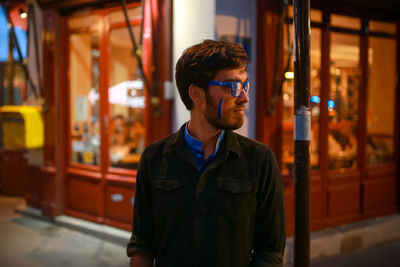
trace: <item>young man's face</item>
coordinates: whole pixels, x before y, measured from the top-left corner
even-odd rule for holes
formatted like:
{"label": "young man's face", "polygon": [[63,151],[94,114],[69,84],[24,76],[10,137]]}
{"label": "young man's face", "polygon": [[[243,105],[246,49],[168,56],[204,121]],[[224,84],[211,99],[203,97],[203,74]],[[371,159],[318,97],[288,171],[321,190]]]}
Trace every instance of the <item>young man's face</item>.
{"label": "young man's face", "polygon": [[[209,90],[206,94],[206,107],[203,114],[210,125],[217,129],[229,129],[234,130],[239,128],[242,126],[244,119],[244,111],[245,105],[249,100],[247,93],[243,90],[241,95],[237,97],[233,97],[231,93],[231,88],[226,86],[209,86]],[[237,68],[239,69],[223,70],[219,71],[213,81],[228,82],[233,82],[238,81],[243,82],[247,81],[248,77],[244,68]]]}

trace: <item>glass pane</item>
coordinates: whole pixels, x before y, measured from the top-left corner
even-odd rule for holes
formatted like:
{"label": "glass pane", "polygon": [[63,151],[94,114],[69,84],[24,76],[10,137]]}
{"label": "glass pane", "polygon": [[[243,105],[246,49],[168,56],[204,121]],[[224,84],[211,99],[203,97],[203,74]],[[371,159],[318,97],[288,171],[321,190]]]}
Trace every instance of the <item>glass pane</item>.
{"label": "glass pane", "polygon": [[[320,58],[321,52],[320,48],[321,32],[318,28],[311,28],[311,74],[310,81],[312,101],[311,106],[312,121],[311,152],[311,169],[319,169],[319,125],[320,103],[319,99],[320,93]],[[293,95],[294,90],[293,75],[293,57],[291,60],[291,65],[288,73],[286,73],[286,79],[283,85],[283,106],[284,110],[283,117],[283,139],[282,162],[282,174],[287,174],[293,172],[294,151],[293,132],[293,112],[294,114],[293,106],[294,102]],[[288,48],[286,38],[286,32],[284,38],[284,46],[285,54],[288,55]],[[291,42],[292,44],[293,31],[293,27],[290,27],[290,34]]]}
{"label": "glass pane", "polygon": [[[322,22],[322,11],[320,10],[314,9],[310,9],[310,17],[312,22]],[[293,18],[293,5],[289,5],[288,8],[288,16],[291,18]]]}
{"label": "glass pane", "polygon": [[[128,17],[131,21],[132,20],[142,19],[142,7],[140,6],[137,7],[128,9],[127,8]],[[122,10],[118,10],[120,11],[111,12],[110,15],[110,22],[111,24],[116,23],[125,22],[125,18],[124,14]]]}
{"label": "glass pane", "polygon": [[371,164],[376,163],[389,162],[394,160],[394,125],[395,103],[395,91],[397,78],[396,75],[396,43],[395,39],[373,38],[369,38],[369,66],[368,89],[367,129],[367,162]]}
{"label": "glass pane", "polygon": [[396,24],[394,23],[383,22],[377,21],[370,21],[369,24],[369,30],[372,32],[383,32],[392,34],[396,34]]}
{"label": "glass pane", "polygon": [[97,31],[101,28],[101,24],[102,20],[101,21],[101,16],[93,14],[94,15],[81,16],[77,17],[73,17],[69,20],[68,24],[70,29],[84,29],[87,31]]}
{"label": "glass pane", "polygon": [[[2,66],[4,73],[3,86],[2,95],[0,98],[2,101],[1,105],[19,105],[23,104],[23,100],[34,103],[33,94],[32,90],[27,91],[26,84],[26,76],[24,71],[22,67],[19,63],[14,62],[13,64],[8,62]],[[28,92],[28,100],[26,98]]]}
{"label": "glass pane", "polygon": [[[108,92],[110,111],[110,127],[109,131],[110,135],[110,164],[112,167],[132,169],[136,169],[145,145],[145,129],[144,120],[145,98],[143,90],[143,84],[138,74],[137,60],[132,55],[132,46],[127,28],[119,28],[111,31],[110,36],[111,55],[110,62],[110,86]],[[133,27],[136,36],[138,37],[140,30],[139,26]]]}
{"label": "glass pane", "polygon": [[331,77],[330,99],[328,103],[329,117],[328,153],[329,159],[329,168],[334,169],[349,168],[353,169],[357,167],[357,132],[358,110],[358,94],[360,78],[359,63],[359,36],[332,33],[332,39],[330,59],[331,61],[330,71]]}
{"label": "glass pane", "polygon": [[69,41],[70,49],[70,64],[69,68],[70,80],[70,115],[71,147],[71,161],[93,165],[99,165],[100,159],[100,139],[99,106],[99,60],[100,52],[98,46],[98,36],[90,33],[81,33],[77,34],[72,34]]}
{"label": "glass pane", "polygon": [[311,148],[311,154],[310,161],[311,169],[319,169],[319,139],[320,117],[320,86],[321,84],[320,79],[321,47],[321,30],[316,28],[311,28],[311,53],[310,84],[311,102],[310,106],[311,110],[311,140],[310,144]]}
{"label": "glass pane", "polygon": [[[285,72],[285,80],[282,86],[283,110],[282,135],[282,147],[281,170],[282,174],[286,175],[293,172],[294,168],[294,152],[293,129],[293,124],[294,104],[293,100],[294,94],[294,81],[293,54],[290,59],[290,66],[287,75]],[[284,31],[283,39],[284,51],[284,59],[283,66],[286,66],[288,60],[289,54],[289,50],[291,50],[293,46],[293,23],[289,27],[289,35],[288,37],[287,28],[285,24]],[[293,17],[293,9],[289,9],[289,15]],[[288,46],[287,40],[289,36],[290,43]]]}
{"label": "glass pane", "polygon": [[331,25],[333,26],[346,28],[353,29],[360,29],[361,27],[361,19],[357,18],[344,16],[338,15],[331,15]]}

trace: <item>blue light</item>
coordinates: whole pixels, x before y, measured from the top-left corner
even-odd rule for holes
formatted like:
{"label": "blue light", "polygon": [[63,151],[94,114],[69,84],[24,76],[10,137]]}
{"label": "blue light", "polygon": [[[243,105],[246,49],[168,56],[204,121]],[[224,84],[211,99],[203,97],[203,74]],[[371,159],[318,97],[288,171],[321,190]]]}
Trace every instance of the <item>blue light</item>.
{"label": "blue light", "polygon": [[328,103],[328,107],[332,108],[332,110],[335,106],[335,102],[333,100],[329,100]]}
{"label": "blue light", "polygon": [[320,97],[318,96],[312,96],[311,98],[311,102],[316,103],[320,103]]}

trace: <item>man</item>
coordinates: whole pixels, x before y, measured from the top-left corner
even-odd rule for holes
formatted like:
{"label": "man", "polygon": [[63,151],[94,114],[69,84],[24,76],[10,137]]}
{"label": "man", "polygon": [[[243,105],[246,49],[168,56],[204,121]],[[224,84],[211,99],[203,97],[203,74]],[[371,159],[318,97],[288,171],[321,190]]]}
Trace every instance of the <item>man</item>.
{"label": "man", "polygon": [[143,153],[138,171],[136,193],[134,208],[133,233],[126,250],[131,259],[131,266],[211,267],[282,266],[282,259],[285,243],[285,221],[282,183],[279,170],[274,156],[270,149],[265,145],[236,134],[232,130],[240,128],[243,124],[245,104],[249,101],[248,94],[250,86],[246,72],[248,58],[244,50],[236,44],[206,40],[187,49],[176,64],[176,82],[182,101],[190,112],[190,120],[175,134],[149,146]]}

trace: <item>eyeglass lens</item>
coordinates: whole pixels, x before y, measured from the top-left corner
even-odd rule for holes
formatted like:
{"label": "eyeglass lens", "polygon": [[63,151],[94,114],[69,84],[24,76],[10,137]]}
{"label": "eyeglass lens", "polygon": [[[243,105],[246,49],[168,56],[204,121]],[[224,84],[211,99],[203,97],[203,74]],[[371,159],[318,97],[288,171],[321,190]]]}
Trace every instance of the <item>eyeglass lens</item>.
{"label": "eyeglass lens", "polygon": [[233,83],[232,86],[232,95],[236,97],[241,95],[243,89],[248,93],[250,85],[249,81],[244,82],[246,83],[237,82]]}

